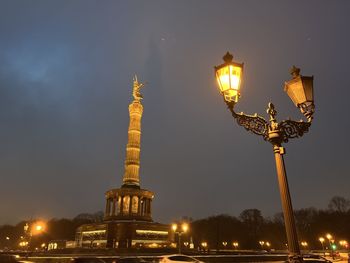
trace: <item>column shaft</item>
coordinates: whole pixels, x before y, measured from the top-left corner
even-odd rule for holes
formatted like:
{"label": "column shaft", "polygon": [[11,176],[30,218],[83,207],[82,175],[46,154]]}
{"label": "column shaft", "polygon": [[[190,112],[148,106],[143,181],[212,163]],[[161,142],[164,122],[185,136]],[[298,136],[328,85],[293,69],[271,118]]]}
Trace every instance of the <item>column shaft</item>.
{"label": "column shaft", "polygon": [[300,255],[300,251],[297,234],[294,218],[293,209],[289,189],[286,173],[283,155],[284,149],[278,145],[274,145],[274,153],[275,157],[277,174],[281,199],[284,218],[287,238],[288,244],[289,253],[292,255]]}

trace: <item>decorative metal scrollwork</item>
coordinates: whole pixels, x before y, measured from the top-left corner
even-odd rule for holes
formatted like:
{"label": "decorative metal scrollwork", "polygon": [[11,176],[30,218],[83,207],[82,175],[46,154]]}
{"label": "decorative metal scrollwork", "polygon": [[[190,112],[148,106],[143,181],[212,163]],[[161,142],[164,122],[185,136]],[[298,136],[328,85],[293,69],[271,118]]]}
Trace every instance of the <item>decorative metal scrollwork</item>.
{"label": "decorative metal scrollwork", "polygon": [[304,133],[308,132],[309,128],[311,124],[310,122],[297,121],[289,120],[283,120],[279,125],[279,127],[281,134],[283,142],[288,142],[289,139],[301,137]]}
{"label": "decorative metal scrollwork", "polygon": [[254,134],[261,135],[265,138],[267,137],[268,128],[268,124],[265,119],[257,115],[258,114],[252,115],[246,115],[242,113],[238,113],[240,114],[236,114],[235,119],[236,117],[237,123],[241,126],[242,126],[247,130],[253,132]]}
{"label": "decorative metal scrollwork", "polygon": [[263,117],[256,115],[258,114],[252,115],[247,115],[243,113],[236,113],[233,108],[234,108],[234,102],[227,102],[228,107],[231,111],[232,115],[236,120],[239,125],[243,127],[247,130],[253,132],[254,134],[263,136],[265,140],[267,139],[268,135],[268,123]]}
{"label": "decorative metal scrollwork", "polygon": [[313,118],[313,115],[315,111],[315,107],[314,103],[302,103],[304,104],[299,104],[298,106],[301,112],[308,120],[308,122],[311,122]]}
{"label": "decorative metal scrollwork", "polygon": [[[226,102],[227,105],[233,116],[236,120],[238,124],[254,134],[263,136],[264,140],[268,140],[272,143],[276,143],[276,138],[276,134],[278,134],[278,138],[277,142],[281,143],[284,142],[288,142],[289,139],[301,137],[304,133],[308,132],[310,126],[312,118],[307,120],[308,122],[301,121],[285,120],[278,123],[275,117],[277,113],[272,103],[269,104],[267,111],[270,116],[270,122],[268,122],[262,117],[256,114],[252,115],[247,115],[243,113],[235,113],[234,108],[235,102]],[[269,134],[273,132],[274,136],[273,137]]]}

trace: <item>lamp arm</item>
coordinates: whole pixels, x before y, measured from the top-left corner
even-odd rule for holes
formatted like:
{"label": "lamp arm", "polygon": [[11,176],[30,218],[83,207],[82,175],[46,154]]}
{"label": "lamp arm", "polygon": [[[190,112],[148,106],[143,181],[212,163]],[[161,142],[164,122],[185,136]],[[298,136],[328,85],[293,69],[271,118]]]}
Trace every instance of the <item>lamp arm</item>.
{"label": "lamp arm", "polygon": [[256,114],[252,115],[248,115],[243,113],[244,112],[238,113],[235,112],[234,109],[235,102],[229,102],[225,101],[232,115],[236,120],[238,124],[239,125],[245,128],[246,130],[251,132],[257,135],[263,136],[264,140],[267,140],[268,136],[268,122],[262,117]]}
{"label": "lamp arm", "polygon": [[290,120],[285,120],[280,122],[278,126],[279,126],[280,132],[282,137],[282,141],[286,143],[289,139],[298,138],[302,136],[303,136],[303,134],[308,132],[309,128],[311,125],[311,120],[308,120],[308,122],[300,121],[295,121],[288,119]]}
{"label": "lamp arm", "polygon": [[281,121],[278,125],[279,128],[281,132],[281,138],[283,142],[288,142],[289,139],[298,138],[302,136],[303,136],[303,134],[308,132],[311,125],[313,119],[313,115],[315,111],[315,106],[313,102],[308,104],[306,103],[298,105],[298,107],[303,115],[305,116],[307,120],[306,122],[302,120],[298,121],[295,121],[290,119]]}
{"label": "lamp arm", "polygon": [[315,111],[315,106],[313,102],[311,103],[303,103],[298,105],[298,107],[303,115],[307,118],[307,122],[311,124],[311,123],[313,119],[313,115]]}

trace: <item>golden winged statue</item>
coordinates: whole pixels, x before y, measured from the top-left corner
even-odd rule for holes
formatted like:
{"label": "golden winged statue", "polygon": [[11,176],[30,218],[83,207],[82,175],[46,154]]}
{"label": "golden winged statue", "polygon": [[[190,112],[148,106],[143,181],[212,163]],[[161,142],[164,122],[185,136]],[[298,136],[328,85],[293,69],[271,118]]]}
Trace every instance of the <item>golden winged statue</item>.
{"label": "golden winged statue", "polygon": [[134,99],[139,101],[144,98],[143,97],[141,93],[140,94],[140,90],[144,85],[143,83],[139,83],[136,74],[133,79],[133,95]]}

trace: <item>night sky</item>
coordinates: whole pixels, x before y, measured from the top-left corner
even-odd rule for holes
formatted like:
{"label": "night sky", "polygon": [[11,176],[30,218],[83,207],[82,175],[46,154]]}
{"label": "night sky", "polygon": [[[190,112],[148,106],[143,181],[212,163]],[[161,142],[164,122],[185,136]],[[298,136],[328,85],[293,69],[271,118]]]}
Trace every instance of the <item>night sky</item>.
{"label": "night sky", "polygon": [[309,133],[286,144],[285,160],[294,209],[310,207],[325,209],[330,199],[336,195],[350,198],[349,147],[348,132],[350,128],[349,107],[350,1],[206,1],[202,0],[150,1],[94,1],[0,0],[0,224],[11,223],[38,217],[46,219],[68,217],[104,210],[105,203],[104,194],[107,190],[120,187],[122,181],[129,118],[128,105],[132,100],[132,78],[136,72],[140,81],[146,83],[144,90],[141,155],[141,186],[156,193],[153,205],[153,217],[155,221],[167,223],[185,216],[195,219],[223,213],[238,216],[243,209],[257,208],[266,216],[272,216],[281,210],[272,146],[261,138],[247,132],[233,120],[217,89],[213,67],[222,63],[222,56],[229,50],[237,62],[244,62],[244,79],[237,111],[266,116],[265,110],[270,100],[276,105],[279,120],[291,117],[297,120],[303,117],[282,89],[285,81],[290,79],[289,69],[294,65],[299,66],[303,75],[314,75],[316,114]]}

